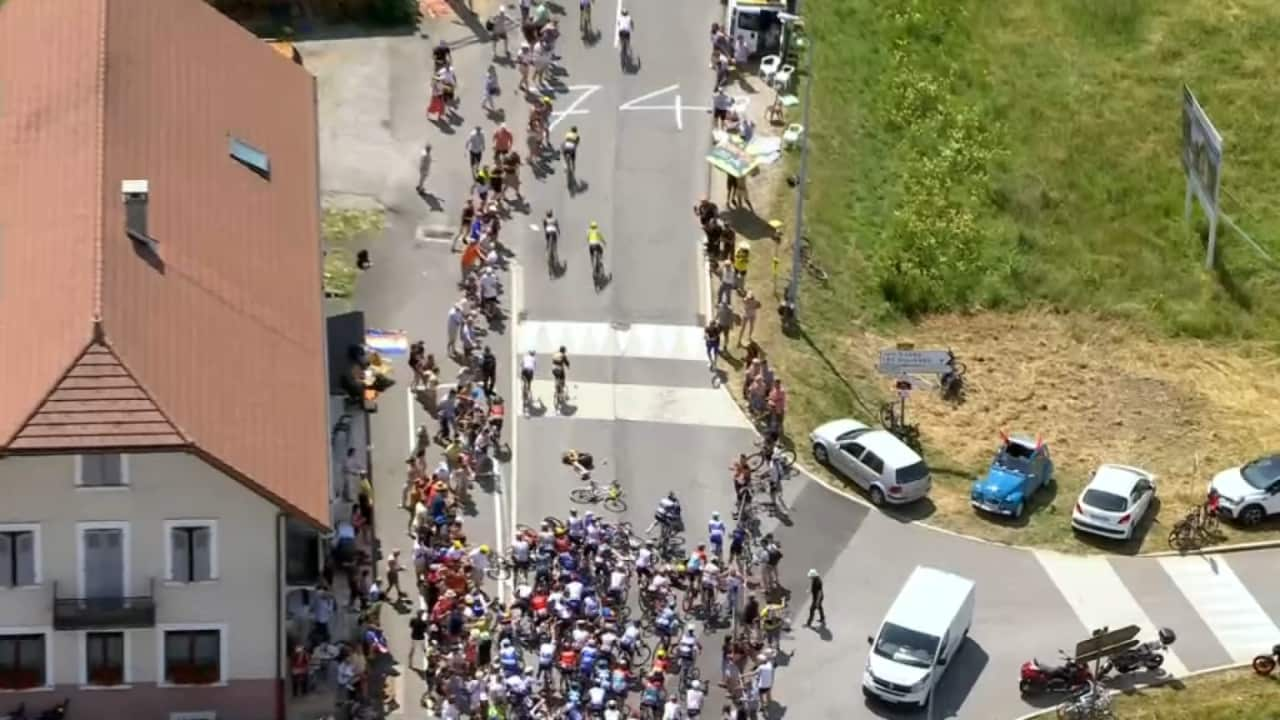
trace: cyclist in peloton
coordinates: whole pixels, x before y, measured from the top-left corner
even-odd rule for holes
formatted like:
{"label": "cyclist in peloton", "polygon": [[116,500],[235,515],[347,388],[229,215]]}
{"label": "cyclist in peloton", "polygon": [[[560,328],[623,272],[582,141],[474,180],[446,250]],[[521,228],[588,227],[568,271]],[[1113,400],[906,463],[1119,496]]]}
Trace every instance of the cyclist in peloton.
{"label": "cyclist in peloton", "polygon": [[594,268],[602,267],[602,258],[605,241],[603,236],[596,221],[591,221],[587,237],[590,258]]}
{"label": "cyclist in peloton", "polygon": [[630,52],[630,41],[634,26],[634,22],[627,9],[622,9],[617,21],[617,33],[624,56],[629,56]]}
{"label": "cyclist in peloton", "polygon": [[567,172],[571,175],[576,172],[576,151],[580,142],[580,135],[577,127],[573,126],[566,134],[562,146],[562,153],[565,163]]}
{"label": "cyclist in peloton", "polygon": [[529,350],[526,355],[522,357],[521,364],[521,378],[523,395],[526,406],[532,401],[531,386],[536,369],[536,354],[534,350]]}
{"label": "cyclist in peloton", "polygon": [[543,222],[543,227],[547,250],[549,254],[554,254],[558,239],[559,231],[559,226],[557,218],[554,215],[553,211],[549,209],[546,213]]}
{"label": "cyclist in peloton", "polygon": [[560,346],[559,350],[552,357],[552,372],[556,385],[556,392],[557,398],[564,393],[567,380],[567,372],[570,367],[570,363],[567,354],[565,346]]}

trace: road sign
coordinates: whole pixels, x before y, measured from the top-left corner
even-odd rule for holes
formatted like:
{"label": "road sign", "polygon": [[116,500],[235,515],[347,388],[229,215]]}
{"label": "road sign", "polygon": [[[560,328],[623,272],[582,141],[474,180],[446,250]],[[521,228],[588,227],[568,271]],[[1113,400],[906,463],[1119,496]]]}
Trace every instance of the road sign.
{"label": "road sign", "polygon": [[913,384],[910,379],[904,377],[895,381],[894,385],[898,395],[901,400],[905,400],[909,398],[910,393],[913,388]]}
{"label": "road sign", "polygon": [[1075,660],[1082,663],[1086,663],[1118,653],[1135,647],[1139,642],[1135,639],[1140,632],[1139,626],[1131,625],[1114,631],[1109,631],[1104,628],[1102,632],[1096,633],[1090,638],[1077,643],[1075,653]]}
{"label": "road sign", "polygon": [[951,353],[945,350],[923,351],[894,349],[880,351],[877,369],[883,374],[898,376],[910,374],[932,374],[941,375],[951,370]]}

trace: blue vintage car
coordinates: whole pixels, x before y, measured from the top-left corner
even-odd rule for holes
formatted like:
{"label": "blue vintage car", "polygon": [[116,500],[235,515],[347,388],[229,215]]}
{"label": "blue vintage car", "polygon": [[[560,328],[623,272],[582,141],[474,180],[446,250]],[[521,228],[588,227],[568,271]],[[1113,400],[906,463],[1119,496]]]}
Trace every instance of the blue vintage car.
{"label": "blue vintage car", "polygon": [[1053,466],[1047,445],[1038,439],[1023,435],[1007,436],[1002,435],[1001,444],[993,461],[985,476],[975,479],[971,489],[971,505],[982,511],[1018,518],[1024,513],[1027,502],[1037,490],[1053,483]]}

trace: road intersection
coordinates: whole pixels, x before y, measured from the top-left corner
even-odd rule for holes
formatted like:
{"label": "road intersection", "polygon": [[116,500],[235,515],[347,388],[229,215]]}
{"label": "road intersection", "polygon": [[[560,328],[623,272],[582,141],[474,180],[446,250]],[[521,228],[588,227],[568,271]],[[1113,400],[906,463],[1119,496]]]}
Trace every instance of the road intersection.
{"label": "road intersection", "polygon": [[[588,450],[604,461],[599,478],[619,481],[627,494],[627,518],[643,529],[659,497],[674,488],[685,506],[690,542],[696,542],[710,512],[731,509],[728,464],[737,454],[751,449],[755,435],[727,392],[713,383],[702,354],[700,324],[707,298],[689,206],[705,189],[711,79],[705,67],[705,31],[719,10],[717,3],[636,3],[635,72],[619,69],[611,42],[584,45],[567,26],[560,48],[570,73],[557,100],[557,133],[575,124],[584,136],[573,193],[556,170],[525,186],[530,210],[509,220],[503,238],[516,252],[507,284],[508,327],[486,339],[504,362],[499,391],[511,398],[516,355],[531,348],[543,356],[564,344],[572,360],[568,408],[511,420],[512,458],[478,498],[467,524],[470,537],[503,543],[514,525],[565,514],[574,477],[558,460],[565,448]],[[803,613],[804,575],[811,566],[826,578],[828,627],[796,630],[784,640],[785,662],[769,718],[957,717],[984,720],[1017,716],[1030,709],[1016,694],[1017,665],[1033,656],[1050,660],[1099,625],[1140,624],[1146,637],[1165,624],[1179,632],[1169,669],[1193,671],[1240,661],[1280,640],[1280,551],[1160,559],[1078,558],[990,545],[936,532],[868,510],[802,474],[786,490],[795,525],[776,528],[785,550],[782,583],[796,590],[794,613]],[[487,43],[472,43],[468,25],[443,18],[431,26],[433,36],[301,43],[308,66],[321,77],[322,185],[331,196],[361,196],[388,209],[388,232],[370,248],[374,261],[355,300],[373,327],[403,329],[438,351],[444,347],[444,311],[456,296],[457,258],[439,240],[453,222],[471,181],[460,137],[482,114],[477,90],[491,56]],[[866,643],[905,577],[918,563],[939,567],[976,580],[978,597],[975,627],[925,714],[915,714],[864,702],[859,689]],[[385,402],[373,421],[375,485],[384,548],[411,549],[396,502],[414,428],[424,419],[412,402]],[[440,36],[452,42],[463,89],[463,126],[430,128],[423,115],[431,46]],[[597,293],[592,286],[583,238],[592,219],[605,231],[611,281]],[[561,220],[564,273],[547,273],[537,221],[548,208]],[[402,717],[419,718],[420,678],[404,672],[395,684]],[[437,147],[426,199],[414,193],[417,152],[427,140]],[[524,102],[503,97],[509,125],[522,131]],[[550,370],[541,366],[534,394],[551,405]],[[707,639],[704,676],[713,678],[718,636]],[[408,651],[400,621],[388,631],[398,658]],[[503,69],[504,88],[515,88],[514,72]]]}

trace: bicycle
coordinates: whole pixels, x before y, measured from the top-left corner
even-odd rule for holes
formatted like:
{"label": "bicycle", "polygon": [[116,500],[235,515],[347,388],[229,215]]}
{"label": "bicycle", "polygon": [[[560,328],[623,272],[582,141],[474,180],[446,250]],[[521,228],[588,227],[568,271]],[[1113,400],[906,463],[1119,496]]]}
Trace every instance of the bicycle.
{"label": "bicycle", "polygon": [[1107,720],[1114,717],[1110,694],[1106,689],[1102,688],[1093,681],[1089,681],[1087,688],[1057,707],[1056,713],[1059,720]]}
{"label": "bicycle", "polygon": [[603,283],[605,276],[603,264],[603,248],[599,245],[590,245],[589,250],[592,267],[592,273],[593,281],[598,289]]}
{"label": "bicycle", "polygon": [[764,440],[756,440],[755,445],[758,449],[747,456],[747,465],[750,470],[757,471],[763,468],[767,471],[771,470],[768,465],[773,454],[778,453],[780,462],[784,465],[784,473],[789,475],[794,465],[796,458],[794,450],[780,447],[775,444],[771,447]]}
{"label": "bicycle", "polygon": [[800,258],[806,271],[815,279],[824,284],[829,281],[829,274],[813,259],[811,245],[806,238],[801,238]]}
{"label": "bicycle", "polygon": [[1200,548],[1215,541],[1218,536],[1219,522],[1216,514],[1207,514],[1202,506],[1191,511],[1182,519],[1175,523],[1169,534],[1168,541],[1171,548],[1183,552]]}
{"label": "bicycle", "polygon": [[584,485],[571,489],[569,493],[569,499],[573,502],[581,504],[593,504],[599,502],[607,510],[617,513],[624,513],[628,507],[622,497],[622,490],[616,479],[606,486],[600,486],[593,480],[589,478],[584,481]]}
{"label": "bicycle", "polygon": [[556,408],[562,408],[566,407],[568,403],[567,384],[564,374],[560,373],[555,376],[555,382],[554,401]]}
{"label": "bicycle", "polygon": [[591,26],[592,0],[580,0],[580,21],[579,25],[581,34],[586,37],[591,31]]}

